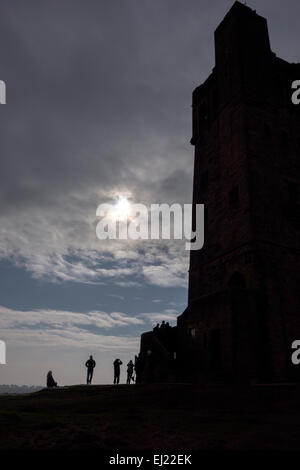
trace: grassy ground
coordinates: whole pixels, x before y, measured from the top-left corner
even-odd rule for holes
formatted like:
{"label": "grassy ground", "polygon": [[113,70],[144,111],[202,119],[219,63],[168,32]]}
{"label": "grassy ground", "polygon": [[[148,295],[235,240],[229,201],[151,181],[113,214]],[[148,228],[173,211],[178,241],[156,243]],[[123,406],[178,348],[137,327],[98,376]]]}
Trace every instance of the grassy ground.
{"label": "grassy ground", "polygon": [[12,396],[0,396],[0,449],[106,449],[180,450],[221,449],[298,449],[300,445],[300,386],[262,386],[251,388],[243,387],[198,387],[190,385],[169,385],[158,384],[134,386],[75,386],[52,390],[43,390],[30,395]]}

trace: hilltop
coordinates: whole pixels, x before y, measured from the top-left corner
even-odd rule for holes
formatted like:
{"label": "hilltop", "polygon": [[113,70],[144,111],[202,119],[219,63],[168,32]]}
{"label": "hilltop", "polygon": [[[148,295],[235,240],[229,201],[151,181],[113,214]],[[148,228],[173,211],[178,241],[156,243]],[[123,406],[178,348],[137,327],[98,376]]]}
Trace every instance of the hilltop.
{"label": "hilltop", "polygon": [[0,396],[0,449],[101,449],[105,450],[126,449],[160,450],[231,449],[246,449],[299,448],[300,436],[299,385],[243,387],[224,386],[204,387],[180,384],[152,384],[154,385],[86,386],[72,386],[49,390],[45,389],[29,395]]}

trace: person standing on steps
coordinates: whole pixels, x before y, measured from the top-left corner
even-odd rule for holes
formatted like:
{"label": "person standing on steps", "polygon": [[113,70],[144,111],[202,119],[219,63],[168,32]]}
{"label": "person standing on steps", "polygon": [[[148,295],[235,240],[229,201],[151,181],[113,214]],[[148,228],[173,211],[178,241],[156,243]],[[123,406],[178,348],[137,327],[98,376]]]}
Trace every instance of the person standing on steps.
{"label": "person standing on steps", "polygon": [[122,361],[120,359],[116,359],[113,364],[114,366],[114,384],[119,384],[120,374],[120,366],[122,365]]}
{"label": "person standing on steps", "polygon": [[93,376],[93,372],[96,365],[95,359],[94,361],[92,354],[89,359],[86,361],[85,365],[87,368],[87,384],[91,384]]}

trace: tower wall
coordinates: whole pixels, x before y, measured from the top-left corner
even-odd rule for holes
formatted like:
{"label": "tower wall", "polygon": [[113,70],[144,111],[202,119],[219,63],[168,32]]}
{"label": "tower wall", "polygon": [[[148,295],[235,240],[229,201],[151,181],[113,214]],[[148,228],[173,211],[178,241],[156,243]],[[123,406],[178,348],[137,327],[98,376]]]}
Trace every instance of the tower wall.
{"label": "tower wall", "polygon": [[[286,380],[299,374],[290,362],[291,342],[300,337],[299,290],[299,178],[300,125],[299,110],[291,102],[291,83],[300,77],[300,64],[290,64],[280,59],[271,51],[266,20],[244,5],[236,2],[215,32],[216,65],[208,79],[193,92],[193,133],[191,142],[195,147],[193,203],[205,203],[205,241],[203,250],[191,252],[189,278],[189,304],[187,310],[178,318],[179,348],[179,359],[186,362],[196,355],[201,370],[215,375],[219,369],[219,376],[246,376],[259,379]],[[241,368],[240,357],[248,367]]]}

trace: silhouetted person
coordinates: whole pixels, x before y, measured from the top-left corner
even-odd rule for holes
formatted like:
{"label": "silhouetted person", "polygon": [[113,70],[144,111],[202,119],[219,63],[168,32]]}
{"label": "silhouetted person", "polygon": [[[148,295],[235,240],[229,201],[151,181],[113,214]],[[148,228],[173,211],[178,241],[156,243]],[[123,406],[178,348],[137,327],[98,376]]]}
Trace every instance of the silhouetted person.
{"label": "silhouetted person", "polygon": [[167,326],[164,320],[163,319],[160,329],[161,333],[164,333],[166,331],[167,327]]}
{"label": "silhouetted person", "polygon": [[52,388],[57,387],[57,382],[55,382],[52,374],[52,371],[49,371],[47,375],[47,386],[48,388]]}
{"label": "silhouetted person", "polygon": [[91,384],[93,376],[93,372],[96,365],[96,363],[94,360],[92,354],[89,359],[85,364],[85,365],[87,368],[87,384]]}
{"label": "silhouetted person", "polygon": [[114,366],[114,384],[119,384],[120,374],[120,366],[122,365],[122,361],[120,359],[116,359],[113,364]]}
{"label": "silhouetted person", "polygon": [[153,329],[153,331],[155,334],[159,333],[160,327],[159,323],[157,323],[157,324]]}
{"label": "silhouetted person", "polygon": [[134,369],[134,365],[131,359],[127,365],[127,384],[130,384],[132,379]]}

